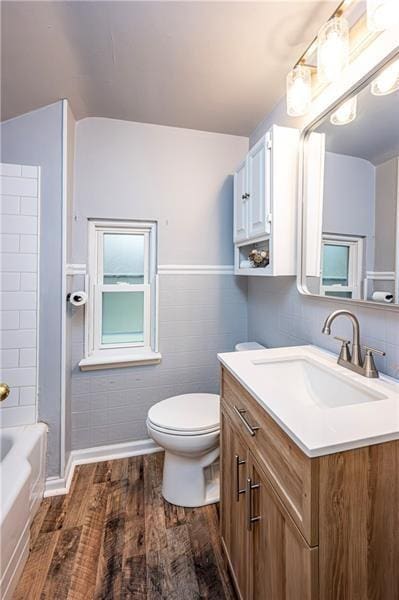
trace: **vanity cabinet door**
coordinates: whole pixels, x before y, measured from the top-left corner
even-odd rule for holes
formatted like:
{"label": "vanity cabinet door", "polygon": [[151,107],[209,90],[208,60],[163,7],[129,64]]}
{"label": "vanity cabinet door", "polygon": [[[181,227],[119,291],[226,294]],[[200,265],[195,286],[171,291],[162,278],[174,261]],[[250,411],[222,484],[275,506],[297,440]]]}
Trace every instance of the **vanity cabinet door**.
{"label": "vanity cabinet door", "polygon": [[248,598],[247,591],[248,587],[247,568],[248,562],[247,549],[248,539],[245,519],[246,514],[245,491],[245,485],[247,473],[247,448],[241,440],[240,436],[222,410],[221,417],[221,532],[222,542],[236,586],[243,600]]}
{"label": "vanity cabinet door", "polygon": [[248,239],[248,199],[249,197],[247,187],[247,162],[245,159],[234,174],[234,242],[239,242]]}
{"label": "vanity cabinet door", "polygon": [[249,238],[255,238],[264,234],[270,233],[271,226],[270,219],[270,182],[271,178],[270,171],[270,149],[269,134],[251,149],[248,155],[248,180],[249,202]]}
{"label": "vanity cabinet door", "polygon": [[250,597],[253,600],[316,600],[318,593],[318,548],[310,548],[293,522],[285,511],[278,497],[268,481],[252,459],[248,468],[249,477],[247,483],[247,528],[249,532]]}

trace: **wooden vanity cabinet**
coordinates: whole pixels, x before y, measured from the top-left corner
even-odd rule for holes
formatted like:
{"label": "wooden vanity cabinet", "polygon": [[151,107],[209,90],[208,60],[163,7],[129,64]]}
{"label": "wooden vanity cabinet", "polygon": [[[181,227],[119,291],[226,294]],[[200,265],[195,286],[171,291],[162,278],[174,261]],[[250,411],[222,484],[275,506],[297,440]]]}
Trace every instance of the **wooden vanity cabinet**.
{"label": "wooden vanity cabinet", "polygon": [[221,533],[223,550],[241,600],[399,600],[399,441],[394,441],[311,459],[307,457],[229,372],[222,368],[221,428]]}
{"label": "wooden vanity cabinet", "polygon": [[221,520],[221,528],[222,542],[234,580],[236,588],[242,599],[266,600],[312,600],[316,598],[317,558],[317,548],[309,547],[256,462],[241,436],[222,407],[221,417],[222,421]]}

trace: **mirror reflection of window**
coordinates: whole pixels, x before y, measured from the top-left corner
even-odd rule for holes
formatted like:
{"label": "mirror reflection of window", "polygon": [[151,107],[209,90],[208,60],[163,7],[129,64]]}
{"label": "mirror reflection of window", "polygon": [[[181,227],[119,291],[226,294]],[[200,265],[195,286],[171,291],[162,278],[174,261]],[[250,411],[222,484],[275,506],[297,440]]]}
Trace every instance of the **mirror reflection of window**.
{"label": "mirror reflection of window", "polygon": [[350,239],[338,236],[323,236],[322,247],[322,265],[320,281],[320,294],[322,295],[356,299],[360,299],[360,293],[362,280],[363,244],[363,239],[354,237]]}

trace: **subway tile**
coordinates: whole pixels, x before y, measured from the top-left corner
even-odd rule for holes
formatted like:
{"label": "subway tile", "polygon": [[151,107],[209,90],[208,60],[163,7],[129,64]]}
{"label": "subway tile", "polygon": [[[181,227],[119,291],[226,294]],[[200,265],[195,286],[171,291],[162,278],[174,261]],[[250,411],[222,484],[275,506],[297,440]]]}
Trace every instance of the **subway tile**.
{"label": "subway tile", "polygon": [[37,234],[38,224],[38,220],[36,216],[16,215],[3,215],[0,224],[0,233],[17,234]]}
{"label": "subway tile", "polygon": [[[9,395],[7,399],[1,402],[0,407],[0,416],[2,410],[5,409],[19,406],[20,390],[20,388],[15,388],[15,387],[10,389],[10,391]],[[1,421],[1,415],[0,417],[0,423]]]}
{"label": "subway tile", "polygon": [[6,176],[1,176],[1,183],[2,193],[5,194],[17,196],[38,196],[38,184],[37,179],[31,178],[22,177]]}
{"label": "subway tile", "polygon": [[20,274],[20,287],[21,291],[36,291],[37,289],[37,274],[35,273],[25,273],[25,272]]}
{"label": "subway tile", "polygon": [[21,329],[34,329],[36,328],[37,320],[37,316],[36,311],[30,310],[21,310],[19,319]]}
{"label": "subway tile", "polygon": [[3,310],[26,310],[35,309],[37,301],[36,293],[32,292],[27,292],[17,291],[15,292],[4,292],[0,293],[0,304]]}
{"label": "subway tile", "polygon": [[0,339],[0,348],[5,349],[12,349],[16,348],[18,349],[22,347],[27,348],[31,347],[36,347],[36,330],[7,330],[2,332]]}
{"label": "subway tile", "polygon": [[19,329],[20,325],[20,313],[17,311],[6,311],[2,310],[0,313],[0,331],[11,330]]}
{"label": "subway tile", "polygon": [[36,387],[34,386],[30,386],[28,387],[23,387],[19,388],[20,396],[20,397],[19,401],[20,405],[34,405],[36,402]]}
{"label": "subway tile", "polygon": [[39,167],[35,166],[28,166],[22,165],[22,169],[21,173],[22,177],[33,178],[37,178],[38,176],[38,171]]}
{"label": "subway tile", "polygon": [[19,251],[22,253],[26,253],[37,254],[38,248],[38,236],[36,235],[20,235],[20,247]]}
{"label": "subway tile", "polygon": [[36,384],[36,368],[20,368],[11,368],[7,369],[3,368],[1,371],[1,375],[3,379],[7,382],[10,387],[20,387],[31,386]]}
{"label": "subway tile", "polygon": [[[21,165],[4,163],[0,163],[0,176],[5,176],[16,177],[20,177],[22,173],[22,169]],[[2,177],[1,177],[0,181],[0,185],[2,182]]]}
{"label": "subway tile", "polygon": [[19,196],[13,196],[2,194],[0,196],[0,215],[18,215],[20,212],[20,200]]}
{"label": "subway tile", "polygon": [[20,273],[16,273],[0,272],[0,289],[3,291],[17,291],[20,289],[21,279]]}
{"label": "subway tile", "polygon": [[1,268],[2,272],[36,272],[37,268],[37,254],[13,253],[2,253],[1,258]]}
{"label": "subway tile", "polygon": [[38,199],[34,197],[21,197],[20,202],[20,214],[23,215],[30,215],[37,216],[38,214]]}
{"label": "subway tile", "polygon": [[0,367],[3,369],[18,367],[19,361],[19,353],[18,349],[9,349],[5,350],[0,350]]}
{"label": "subway tile", "polygon": [[16,406],[18,407],[6,408],[0,411],[0,427],[19,426],[32,424],[36,422],[36,410],[35,406]]}
{"label": "subway tile", "polygon": [[[9,234],[5,233],[0,235],[0,252],[3,253],[19,252],[20,236],[17,234]],[[0,265],[2,261],[2,257],[0,255]]]}
{"label": "subway tile", "polygon": [[35,367],[37,358],[36,355],[36,348],[21,348],[19,352],[19,366],[22,367]]}

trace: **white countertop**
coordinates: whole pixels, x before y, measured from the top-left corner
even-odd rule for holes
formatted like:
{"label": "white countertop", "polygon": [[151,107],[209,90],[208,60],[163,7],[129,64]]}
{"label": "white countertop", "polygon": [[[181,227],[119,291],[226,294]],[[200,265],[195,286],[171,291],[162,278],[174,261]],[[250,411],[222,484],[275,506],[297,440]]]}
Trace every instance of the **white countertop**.
{"label": "white countertop", "polygon": [[[381,374],[379,379],[368,379],[338,365],[336,356],[315,346],[299,346],[255,351],[235,352],[218,354],[219,360],[309,457],[315,457],[392,440],[399,439],[399,381]],[[286,380],[275,373],[284,376],[284,364],[290,365],[290,360],[297,364],[304,361],[312,371],[313,365],[322,370],[327,378],[331,375],[331,389],[324,392],[320,387],[307,384],[306,377],[295,379],[292,370]],[[354,398],[363,394],[371,394],[375,399],[358,403],[348,403],[352,389]],[[333,393],[335,385],[345,385],[345,405],[341,405],[339,394]],[[313,400],[309,401],[312,395],[322,397],[325,393],[326,403]],[[272,369],[262,371],[262,365],[266,365]],[[277,366],[272,377],[273,363]]]}

